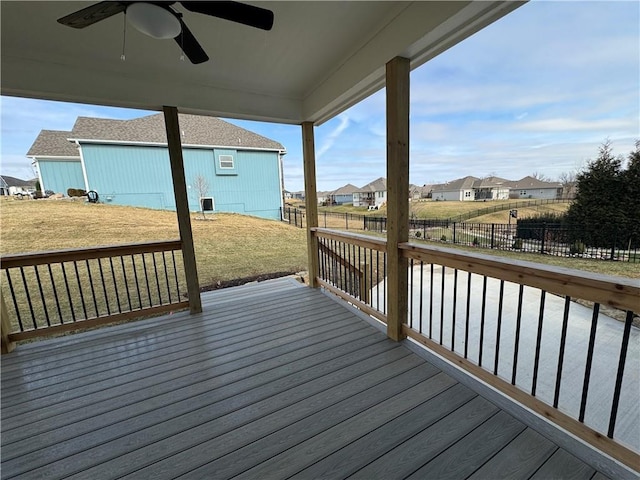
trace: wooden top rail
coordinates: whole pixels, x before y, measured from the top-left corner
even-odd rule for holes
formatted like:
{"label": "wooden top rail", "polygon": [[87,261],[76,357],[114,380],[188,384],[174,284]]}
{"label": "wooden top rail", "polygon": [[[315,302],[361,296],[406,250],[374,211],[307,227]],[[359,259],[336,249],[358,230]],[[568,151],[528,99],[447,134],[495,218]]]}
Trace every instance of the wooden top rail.
{"label": "wooden top rail", "polygon": [[313,234],[319,237],[331,239],[339,241],[343,241],[374,250],[385,252],[386,250],[386,239],[380,239],[367,235],[351,233],[347,233],[342,231],[316,227],[310,229],[313,233]]}
{"label": "wooden top rail", "polygon": [[494,256],[466,252],[455,249],[419,245],[410,243],[405,243],[398,245],[405,257],[461,270],[542,289],[548,292],[595,302],[624,310],[640,312],[640,280],[610,276],[561,267],[537,264],[532,262],[498,258]]}
{"label": "wooden top rail", "polygon": [[72,249],[7,255],[0,257],[0,268],[4,269],[18,267],[31,266],[55,263],[121,256],[145,253],[180,250],[182,245],[180,240],[168,240],[170,241],[150,242],[146,242],[130,244]]}

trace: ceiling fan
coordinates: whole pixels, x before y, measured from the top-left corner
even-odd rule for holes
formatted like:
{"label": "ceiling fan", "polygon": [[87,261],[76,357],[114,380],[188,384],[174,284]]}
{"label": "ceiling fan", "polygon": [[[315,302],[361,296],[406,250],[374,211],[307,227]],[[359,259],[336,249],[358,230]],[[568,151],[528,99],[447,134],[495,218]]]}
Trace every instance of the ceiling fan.
{"label": "ceiling fan", "polygon": [[[155,38],[173,38],[177,43],[192,63],[197,64],[205,62],[210,59],[182,19],[182,14],[171,7],[178,2],[168,2],[102,1],[58,19],[58,23],[74,28],[81,29],[103,20],[124,11],[129,21],[140,31]],[[268,31],[273,27],[274,16],[272,11],[251,5],[233,1],[181,1],[180,4],[189,11],[217,17]]]}

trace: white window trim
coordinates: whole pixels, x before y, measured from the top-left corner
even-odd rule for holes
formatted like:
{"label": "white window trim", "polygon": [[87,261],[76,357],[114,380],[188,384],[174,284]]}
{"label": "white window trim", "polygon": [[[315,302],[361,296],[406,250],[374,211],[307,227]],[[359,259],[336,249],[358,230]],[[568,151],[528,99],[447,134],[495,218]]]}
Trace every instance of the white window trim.
{"label": "white window trim", "polygon": [[[231,170],[235,169],[235,163],[233,155],[224,154],[220,154],[219,156],[218,154],[218,165],[220,169]],[[230,162],[232,166],[223,166],[223,162]]]}
{"label": "white window trim", "polygon": [[[199,201],[200,201],[201,212],[202,211],[206,212],[215,211],[215,202],[213,197],[200,197]],[[205,210],[204,208],[203,201],[206,200],[211,200],[212,208],[211,210]]]}

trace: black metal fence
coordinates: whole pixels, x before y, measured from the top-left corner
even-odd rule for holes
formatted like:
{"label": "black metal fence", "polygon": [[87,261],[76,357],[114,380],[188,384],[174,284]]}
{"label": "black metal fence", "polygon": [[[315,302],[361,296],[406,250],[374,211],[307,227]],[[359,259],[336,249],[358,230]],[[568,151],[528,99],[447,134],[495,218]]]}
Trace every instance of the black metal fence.
{"label": "black metal fence", "polygon": [[565,198],[544,199],[528,200],[522,200],[506,203],[501,203],[465,213],[451,218],[451,221],[461,222],[473,218],[501,211],[550,204],[571,202],[574,198]]}
{"label": "black metal fence", "polygon": [[[625,239],[626,249],[617,238],[609,245],[590,245],[588,239],[584,237],[579,229],[571,229],[558,224],[525,225],[509,224],[494,224],[458,222],[450,220],[428,219],[409,219],[410,236],[412,240],[433,241],[448,244],[462,245],[481,248],[545,254],[563,257],[572,257],[634,262],[640,262],[640,251],[638,239],[633,238]],[[347,213],[319,212],[319,227],[385,233],[387,228],[387,218]],[[301,228],[306,227],[306,216],[304,211],[288,207],[283,210],[282,220]]]}

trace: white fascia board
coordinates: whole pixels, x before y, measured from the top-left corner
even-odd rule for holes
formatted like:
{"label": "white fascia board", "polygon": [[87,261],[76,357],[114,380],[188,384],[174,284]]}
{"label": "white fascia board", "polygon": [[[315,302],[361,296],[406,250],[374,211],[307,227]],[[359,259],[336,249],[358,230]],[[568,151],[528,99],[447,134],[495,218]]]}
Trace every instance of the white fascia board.
{"label": "white fascia board", "polygon": [[27,156],[27,158],[29,158],[33,160],[33,162],[37,162],[38,160],[61,161],[80,161],[80,157],[78,156],[54,156],[40,155],[37,155],[33,156]]}
{"label": "white fascia board", "polygon": [[[75,142],[80,146],[81,143],[92,144],[121,145],[164,147],[168,147],[168,143],[156,142],[128,141],[112,140],[89,139],[69,139]],[[218,145],[184,144],[180,145],[184,148],[211,149],[249,150],[250,151],[265,151],[276,152],[282,154],[286,154],[286,149],[259,147],[229,146]]]}

